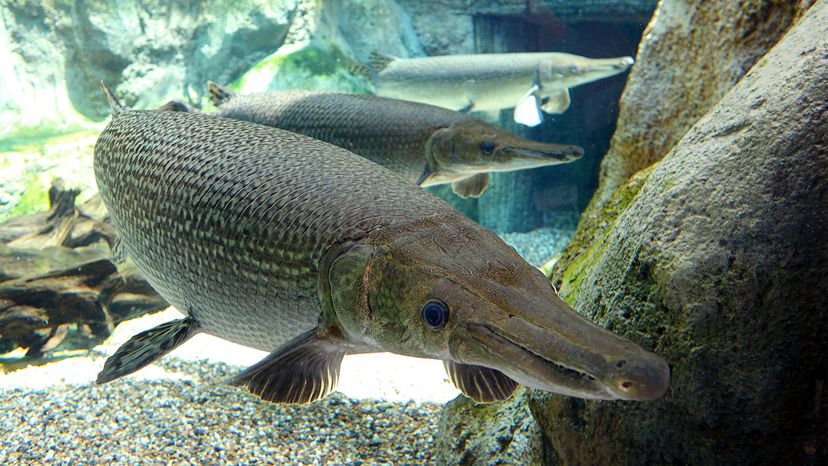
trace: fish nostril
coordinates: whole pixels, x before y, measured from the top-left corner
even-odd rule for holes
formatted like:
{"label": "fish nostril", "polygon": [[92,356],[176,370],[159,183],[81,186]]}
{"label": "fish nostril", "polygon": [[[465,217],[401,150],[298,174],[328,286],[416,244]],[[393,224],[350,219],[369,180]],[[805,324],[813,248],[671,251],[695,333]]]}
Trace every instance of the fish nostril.
{"label": "fish nostril", "polygon": [[627,364],[627,361],[625,360],[620,360],[616,363],[616,367],[619,368],[621,368]]}

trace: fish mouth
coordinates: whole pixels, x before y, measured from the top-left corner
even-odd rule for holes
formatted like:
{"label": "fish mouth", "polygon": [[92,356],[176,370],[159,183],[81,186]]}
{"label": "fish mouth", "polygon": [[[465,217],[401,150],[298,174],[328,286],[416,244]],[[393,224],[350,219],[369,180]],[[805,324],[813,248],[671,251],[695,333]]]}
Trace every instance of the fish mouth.
{"label": "fish mouth", "polygon": [[578,73],[573,77],[577,83],[576,85],[610,77],[628,70],[635,62],[632,57],[626,56],[625,57],[601,59],[594,59],[589,64],[582,67]]}
{"label": "fish mouth", "polygon": [[[607,360],[604,356],[581,346],[565,343],[553,333],[547,331],[544,340],[536,340],[539,328],[515,316],[510,316],[507,322],[499,322],[499,327],[478,322],[471,322],[464,325],[467,341],[475,354],[468,363],[486,366],[499,370],[517,382],[529,387],[571,396],[589,399],[650,401],[662,397],[669,386],[669,367],[658,356],[640,350],[641,354]],[[536,345],[530,341],[538,341]]]}
{"label": "fish mouth", "polygon": [[561,163],[565,163],[576,160],[583,156],[584,152],[583,148],[575,145],[536,143],[531,144],[509,145],[500,146],[497,150],[499,156],[507,160],[504,164],[512,170],[516,167],[527,168],[532,168]]}

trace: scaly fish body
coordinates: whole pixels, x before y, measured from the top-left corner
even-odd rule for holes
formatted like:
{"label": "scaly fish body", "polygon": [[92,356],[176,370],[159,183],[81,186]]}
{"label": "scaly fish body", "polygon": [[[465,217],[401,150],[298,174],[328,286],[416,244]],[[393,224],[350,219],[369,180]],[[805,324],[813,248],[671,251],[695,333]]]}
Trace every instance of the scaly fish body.
{"label": "scaly fish body", "polygon": [[[422,186],[453,183],[455,192],[463,196],[479,196],[488,184],[487,172],[530,168],[574,161],[584,153],[578,146],[542,143],[525,139],[478,119],[436,106],[381,97],[313,90],[284,90],[243,95],[237,95],[213,83],[209,83],[211,94],[219,109],[211,115],[244,120],[296,132],[340,146],[377,163]],[[184,104],[172,102],[165,108],[181,110],[192,110]]]}
{"label": "scaly fish body", "polygon": [[385,351],[444,360],[451,380],[467,395],[485,402],[507,399],[519,384],[587,398],[649,400],[661,396],[667,387],[670,372],[663,360],[581,317],[559,299],[545,277],[491,232],[451,209],[449,205],[386,169],[344,149],[305,136],[244,121],[187,113],[128,110],[108,94],[114,116],[96,144],[94,165],[97,184],[125,250],[159,293],[187,316],[135,335],[107,360],[97,380],[100,384],[136,371],[201,331],[272,353],[231,381],[272,402],[306,403],[321,398],[336,387],[341,360],[346,353]]}
{"label": "scaly fish body", "polygon": [[563,113],[570,105],[569,89],[582,84],[609,77],[627,70],[634,63],[631,57],[593,59],[571,54],[548,52],[544,53],[512,53],[459,55],[407,58],[384,57],[380,55],[375,60],[378,69],[374,81],[378,95],[432,104],[456,110],[491,112],[514,107],[529,94],[537,93],[539,108],[548,113]]}

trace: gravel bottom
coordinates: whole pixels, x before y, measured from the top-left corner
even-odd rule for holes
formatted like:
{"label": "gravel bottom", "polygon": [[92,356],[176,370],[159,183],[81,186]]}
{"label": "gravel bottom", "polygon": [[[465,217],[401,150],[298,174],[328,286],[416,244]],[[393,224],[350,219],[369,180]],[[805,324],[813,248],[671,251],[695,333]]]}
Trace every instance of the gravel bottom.
{"label": "gravel bottom", "polygon": [[219,383],[241,369],[222,364],[172,359],[159,363],[165,370],[184,373],[189,379],[175,380],[125,380],[105,385],[58,385],[45,390],[10,389],[0,390],[4,405],[0,413],[0,464],[220,464],[419,464],[434,462],[434,440],[438,427],[441,405],[433,403],[400,403],[371,400],[354,400],[337,393],[311,405],[297,406],[271,404],[250,396],[247,392]]}
{"label": "gravel bottom", "polygon": [[558,227],[546,227],[523,233],[505,233],[499,234],[504,241],[514,247],[521,256],[528,262],[534,266],[539,267],[546,263],[560,253],[574,234],[574,228]]}
{"label": "gravel bottom", "polygon": [[[242,390],[223,383],[261,355],[249,354],[217,362],[216,351],[228,355],[240,350],[206,335],[201,334],[155,364],[115,382],[96,387],[91,381],[106,357],[126,339],[141,330],[135,320],[120,325],[111,339],[87,357],[79,357],[0,375],[0,461],[1,465],[54,463],[61,464],[431,464],[435,462],[434,438],[437,434],[442,403],[457,394],[440,369],[428,364],[416,365],[388,355],[359,355],[348,369],[345,360],[340,387],[352,397],[337,392],[313,404],[301,406],[276,405],[262,401]],[[560,252],[573,231],[562,228],[544,228],[530,232],[500,235],[533,265],[540,266]],[[177,316],[157,314],[143,318],[146,329]],[[383,365],[375,371],[387,378],[372,378],[371,373],[358,371],[366,364]],[[396,394],[405,400],[387,401]],[[359,385],[372,389],[363,392]],[[358,398],[364,392],[369,398]]]}

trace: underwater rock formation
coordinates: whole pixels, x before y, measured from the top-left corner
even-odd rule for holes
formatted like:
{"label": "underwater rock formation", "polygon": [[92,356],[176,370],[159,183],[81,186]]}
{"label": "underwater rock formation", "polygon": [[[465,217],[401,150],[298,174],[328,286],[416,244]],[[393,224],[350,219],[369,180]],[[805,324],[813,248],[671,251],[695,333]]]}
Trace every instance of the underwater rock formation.
{"label": "underwater rock formation", "polygon": [[[828,246],[824,233],[828,227],[828,156],[825,149],[828,136],[826,73],[828,5],[822,0],[716,105],[715,109],[690,130],[664,160],[634,175],[608,198],[595,216],[609,232],[603,240],[583,243],[558,271],[562,297],[604,325],[665,356],[673,369],[672,389],[666,398],[652,403],[594,402],[530,392],[530,408],[545,431],[547,464],[745,464],[775,463],[818,464],[826,462],[825,354],[827,327],[824,297],[828,292]],[[643,121],[625,120],[617,131],[662,131],[642,114]],[[787,9],[789,4],[770,3],[762,11],[775,8]],[[645,69],[652,64],[639,56],[638,66]],[[685,53],[673,47],[676,61]],[[746,30],[737,37],[752,36]]]}
{"label": "underwater rock formation", "polygon": [[[119,92],[128,96],[128,101],[139,106],[156,105],[171,98],[202,91],[205,79],[231,80],[280,46],[291,20],[296,1],[292,0],[273,2],[252,0],[229,3],[217,2],[210,10],[198,2],[169,2],[158,0],[143,2],[121,2],[116,9],[107,3],[59,1],[48,2],[4,2],[0,24],[0,55],[9,68],[0,81],[0,106],[6,115],[13,115],[12,110],[24,115],[42,112],[45,106],[55,111],[45,119],[58,120],[66,114],[78,112],[87,118],[102,119],[108,114],[104,100],[97,88],[100,80],[117,83]],[[23,119],[35,121],[42,115],[32,115]]]}
{"label": "underwater rock formation", "polygon": [[828,293],[828,243],[824,234],[828,225],[828,113],[826,79],[828,68],[828,1],[818,1],[769,53],[694,126],[651,172],[638,193],[623,211],[604,240],[593,244],[591,253],[565,271],[561,295],[597,321],[667,357],[673,372],[671,393],[662,400],[647,404],[590,402],[531,392],[530,406],[556,453],[565,464],[815,464],[826,460],[826,313],[824,298]]}
{"label": "underwater rock formation", "polygon": [[436,438],[439,464],[482,465],[520,464],[533,465],[542,463],[543,454],[542,433],[538,425],[531,416],[527,403],[527,390],[521,387],[510,399],[499,404],[479,405],[464,396],[460,396],[449,402],[441,417],[440,426],[441,435]]}
{"label": "underwater rock formation", "polygon": [[614,218],[602,210],[615,191],[634,174],[664,157],[695,122],[715,105],[721,98],[785,32],[809,3],[771,0],[729,1],[678,0],[669,2],[662,2],[644,33],[637,56],[619,105],[618,130],[614,133],[609,150],[601,161],[598,189],[583,214],[579,228],[556,267],[556,276],[602,235]]}

